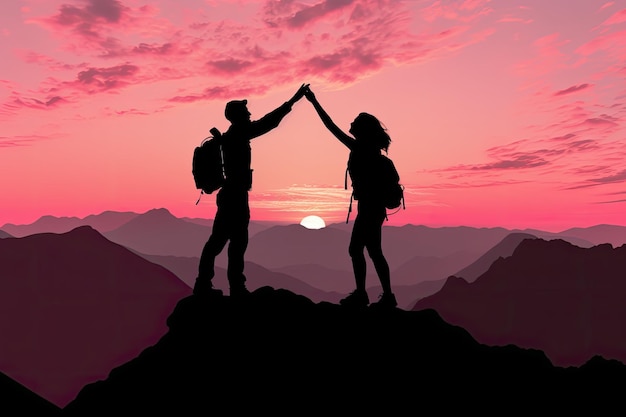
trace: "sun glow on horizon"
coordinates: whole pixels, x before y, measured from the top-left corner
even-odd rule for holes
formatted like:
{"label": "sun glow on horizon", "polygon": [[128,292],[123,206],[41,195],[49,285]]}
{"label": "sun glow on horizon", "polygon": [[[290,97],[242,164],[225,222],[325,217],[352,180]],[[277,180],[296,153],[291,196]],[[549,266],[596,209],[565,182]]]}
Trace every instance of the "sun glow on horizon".
{"label": "sun glow on horizon", "polygon": [[321,217],[313,215],[312,215],[304,217],[301,221],[300,224],[301,225],[308,229],[320,229],[326,227],[325,221],[321,218]]}

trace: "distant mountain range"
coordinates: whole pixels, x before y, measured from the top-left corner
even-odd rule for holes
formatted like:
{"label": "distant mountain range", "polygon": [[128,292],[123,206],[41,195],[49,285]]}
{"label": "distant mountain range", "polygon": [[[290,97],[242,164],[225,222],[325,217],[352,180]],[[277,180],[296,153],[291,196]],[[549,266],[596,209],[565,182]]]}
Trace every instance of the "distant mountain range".
{"label": "distant mountain range", "polygon": [[[15,237],[24,237],[32,234],[47,233],[64,233],[81,226],[89,226],[103,234],[116,230],[137,217],[146,217],[140,222],[144,225],[149,227],[156,223],[158,227],[171,228],[169,222],[175,219],[202,226],[211,227],[213,223],[213,219],[197,218],[176,218],[166,209],[159,208],[150,210],[144,213],[106,211],[99,214],[91,215],[82,218],[74,217],[67,217],[43,216],[32,224],[17,225],[8,223],[0,227],[1,230]],[[256,232],[277,224],[273,222],[266,222],[252,221],[249,229],[251,236]]]}
{"label": "distant mountain range", "polygon": [[[414,225],[397,227],[384,225],[383,238],[384,250],[392,271],[392,285],[403,289],[402,305],[410,308],[415,300],[409,297],[431,295],[421,290],[438,288],[449,275],[461,276],[470,281],[485,271],[498,256],[508,256],[514,248],[517,236],[531,236],[547,239],[562,239],[581,247],[590,247],[596,244],[610,242],[615,246],[626,242],[626,226],[600,225],[584,229],[574,228],[558,233],[527,229],[523,231],[497,228],[446,227],[436,228]],[[212,219],[177,218],[161,207],[141,214],[125,212],[106,212],[81,219],[45,216],[30,225],[4,225],[4,230],[15,236],[23,236],[28,232],[57,232],[78,224],[88,224],[110,240],[126,247],[144,257],[157,256],[159,264],[166,266],[188,284],[195,279],[198,258],[211,231]],[[284,273],[324,292],[345,294],[355,289],[351,265],[347,250],[352,225],[343,223],[329,224],[325,229],[311,230],[295,224],[289,225],[252,221],[250,227],[250,241],[246,255],[247,261],[277,273]],[[381,290],[370,259],[366,258],[368,266],[367,284],[372,298],[376,298]],[[227,267],[226,249],[216,260],[216,265],[221,268]],[[414,286],[423,282],[431,282],[417,290]],[[496,257],[487,251],[498,252]],[[315,300],[315,294],[306,294]]]}
{"label": "distant mountain range", "polygon": [[81,226],[65,234],[43,233],[19,238],[0,239],[0,336],[0,371],[59,407],[63,407],[85,384],[106,376],[111,369],[137,355],[143,348],[156,342],[166,331],[164,319],[180,299],[191,294],[190,288],[171,272],[159,265],[152,263],[107,239],[89,226]]}
{"label": "distant mountain range", "polygon": [[583,249],[562,240],[524,239],[515,249],[511,256],[497,259],[487,271],[470,283],[462,278],[451,277],[438,292],[417,301],[413,310],[434,309],[448,322],[462,327],[470,332],[479,342],[491,345],[513,344],[522,347],[542,350],[558,366],[578,366],[597,355],[626,362],[626,333],[622,331],[626,308],[623,297],[626,292],[626,244],[614,249],[609,243]]}
{"label": "distant mountain range", "polygon": [[[198,255],[210,233],[210,219],[178,219],[162,208],[141,214],[108,212],[88,219],[108,231],[102,232],[87,224],[64,232],[43,232],[15,237],[0,234],[0,307],[0,335],[11,343],[0,344],[0,372],[57,406],[64,407],[84,385],[104,378],[117,380],[110,371],[159,341],[167,332],[164,320],[178,302],[190,296],[197,269]],[[412,314],[392,317],[414,317],[413,310],[437,312],[447,323],[465,329],[477,342],[489,346],[513,346],[540,351],[557,366],[582,366],[595,356],[626,362],[626,339],[620,330],[626,307],[622,304],[625,246],[617,246],[626,227],[604,225],[587,229],[570,229],[562,239],[548,232],[459,227],[441,228],[407,225],[400,227],[384,226],[383,243],[392,271],[392,282],[401,310]],[[298,225],[261,224],[252,227],[246,266],[249,289],[263,294],[255,308],[266,309],[265,303],[277,301],[274,313],[292,320],[292,330],[316,324],[317,315],[309,316],[305,311],[323,315],[355,286],[347,250],[351,225],[332,224],[323,229],[310,230]],[[40,227],[65,228],[74,220],[46,218],[32,225],[10,230],[18,234]],[[217,261],[215,285],[229,295],[225,268],[226,250]],[[267,342],[265,335],[258,333],[244,340],[243,356]],[[368,292],[373,302],[382,290],[368,260]],[[221,333],[210,325],[230,326],[229,322],[214,318],[201,324]],[[331,314],[326,320],[342,320],[349,335],[349,316]],[[284,347],[298,352],[304,347],[277,338]],[[268,287],[296,295],[274,298]],[[312,310],[300,310],[302,298],[318,306]],[[287,331],[285,327],[268,328],[259,326],[269,332]],[[613,243],[593,244],[604,236]],[[310,356],[291,357],[305,363]],[[324,338],[327,349],[337,344]],[[333,334],[337,341],[346,342],[341,335]],[[363,333],[355,336],[372,340]],[[346,364],[353,358],[343,355]]]}
{"label": "distant mountain range", "polygon": [[102,233],[116,229],[134,218],[141,215],[133,212],[124,212],[106,211],[96,215],[90,215],[83,218],[73,217],[67,217],[43,216],[33,223],[24,225],[17,225],[8,223],[3,225],[1,229],[15,237],[22,237],[34,234],[45,233],[65,233],[78,227],[83,226],[90,226]]}
{"label": "distant mountain range", "polygon": [[493,262],[500,258],[504,258],[510,256],[521,242],[526,239],[536,239],[536,236],[526,233],[518,233],[514,232],[504,237],[504,239],[486,252],[472,263],[452,275],[457,277],[461,277],[468,282],[472,282],[489,269]]}
{"label": "distant mountain range", "polygon": [[595,356],[579,368],[554,367],[541,351],[513,346],[491,347],[478,343],[462,328],[448,324],[433,310],[409,311],[402,310],[380,311],[370,309],[355,311],[331,303],[315,303],[300,295],[284,290],[262,287],[253,292],[248,299],[240,301],[224,297],[205,299],[192,296],[180,300],[168,319],[169,332],[154,345],[147,348],[133,359],[115,368],[106,379],[87,385],[62,412],[67,417],[127,415],[208,415],[212,414],[292,416],[297,415],[382,415],[397,416],[426,409],[441,415],[462,414],[498,415],[507,414],[571,414],[593,411],[593,415],[622,414],[625,409],[622,397],[626,372],[625,364]]}
{"label": "distant mountain range", "polygon": [[[328,301],[329,302],[337,302],[346,294],[342,292],[327,291],[311,285],[288,274],[269,270],[259,265],[252,262],[245,262],[245,268],[247,279],[246,285],[251,291],[261,287],[269,285],[274,287],[287,289],[296,293],[304,295],[316,302]],[[194,286],[197,273],[199,258],[173,257],[168,257],[156,255],[145,255],[139,254],[139,255],[152,262],[163,266],[174,273],[191,288]],[[229,287],[225,268],[220,267],[216,267],[215,276],[212,281],[215,288],[222,289],[225,294],[229,294]]]}

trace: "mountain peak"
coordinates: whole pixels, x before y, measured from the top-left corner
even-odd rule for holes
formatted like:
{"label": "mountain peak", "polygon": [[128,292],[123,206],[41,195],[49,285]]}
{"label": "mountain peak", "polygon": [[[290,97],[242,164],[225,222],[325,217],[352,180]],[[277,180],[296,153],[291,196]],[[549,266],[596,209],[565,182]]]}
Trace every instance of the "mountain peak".
{"label": "mountain peak", "polygon": [[449,279],[439,292],[417,301],[413,309],[433,308],[437,310],[445,320],[465,328],[480,342],[491,345],[511,344],[543,350],[553,363],[560,366],[579,366],[589,360],[592,355],[599,355],[626,363],[626,336],[617,329],[622,329],[626,308],[623,299],[626,287],[623,277],[626,269],[626,245],[615,249],[608,242],[585,249],[561,239],[545,240],[537,238],[522,240],[510,256],[497,258],[487,270],[469,285],[462,285],[461,281]]}
{"label": "mountain peak", "polygon": [[143,216],[158,217],[175,217],[168,209],[164,208],[157,208],[149,210],[143,214]]}
{"label": "mountain peak", "polygon": [[81,225],[83,226],[78,226],[68,232],[67,233],[67,234],[78,235],[99,235],[101,236],[100,232],[99,232],[91,226],[89,225]]}
{"label": "mountain peak", "polygon": [[[555,368],[541,351],[521,349],[514,346],[492,347],[478,344],[464,329],[445,323],[435,310],[412,311],[397,309],[382,311],[369,308],[355,311],[332,303],[314,303],[307,298],[285,290],[261,287],[242,300],[221,296],[206,299],[190,296],[180,300],[167,321],[170,330],[158,343],[146,349],[136,358],[113,370],[107,379],[86,386],[64,410],[67,416],[110,415],[141,410],[143,414],[188,415],[206,414],[219,409],[228,414],[269,412],[278,416],[305,414],[378,412],[398,416],[415,406],[415,396],[441,395],[441,384],[446,384],[446,394],[467,413],[475,403],[483,412],[491,406],[500,407],[501,402],[474,401],[486,393],[512,404],[525,404],[532,408],[558,404],[560,410],[579,407],[581,399],[596,403],[601,391],[616,386],[612,381],[624,378],[626,367],[620,363],[593,362],[583,373],[577,368]],[[355,401],[354,392],[366,401]]]}

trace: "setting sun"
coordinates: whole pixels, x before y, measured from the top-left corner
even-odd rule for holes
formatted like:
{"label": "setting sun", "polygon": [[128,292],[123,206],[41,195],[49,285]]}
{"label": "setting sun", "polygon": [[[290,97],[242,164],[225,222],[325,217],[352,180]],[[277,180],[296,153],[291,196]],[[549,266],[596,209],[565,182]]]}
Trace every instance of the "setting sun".
{"label": "setting sun", "polygon": [[301,220],[300,225],[301,225],[309,229],[320,229],[325,227],[326,225],[324,221],[321,217],[313,215],[311,215],[306,217]]}

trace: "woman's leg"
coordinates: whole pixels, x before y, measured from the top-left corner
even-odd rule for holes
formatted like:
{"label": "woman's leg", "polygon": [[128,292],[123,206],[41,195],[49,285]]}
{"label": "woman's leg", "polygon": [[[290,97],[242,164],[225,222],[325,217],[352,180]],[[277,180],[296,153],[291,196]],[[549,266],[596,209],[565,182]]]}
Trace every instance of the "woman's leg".
{"label": "woman's leg", "polygon": [[384,293],[391,293],[390,270],[388,263],[383,253],[382,246],[382,227],[385,217],[385,211],[384,207],[373,207],[365,211],[363,216],[365,225],[363,228],[365,246],[373,263],[382,287]]}
{"label": "woman's leg", "polygon": [[349,254],[351,258],[357,291],[366,291],[366,262],[364,254],[365,244],[365,229],[366,223],[363,222],[363,219],[359,212],[356,217],[351,236],[349,247]]}

